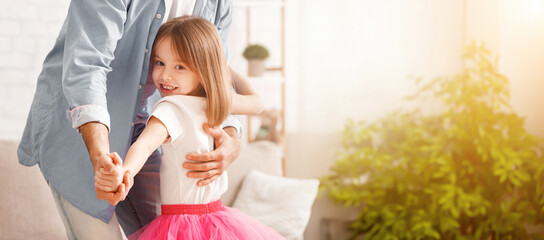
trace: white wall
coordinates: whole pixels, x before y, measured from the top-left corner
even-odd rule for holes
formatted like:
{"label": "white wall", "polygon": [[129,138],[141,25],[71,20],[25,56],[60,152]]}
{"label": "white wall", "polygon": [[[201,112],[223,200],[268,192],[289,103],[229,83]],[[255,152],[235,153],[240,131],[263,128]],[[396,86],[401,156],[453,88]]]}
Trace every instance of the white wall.
{"label": "white wall", "polygon": [[0,138],[20,138],[22,133],[35,89],[37,76],[41,70],[41,63],[52,46],[67,12],[69,0],[24,0],[14,1],[0,0],[0,46]]}
{"label": "white wall", "polygon": [[299,34],[291,37],[299,40],[288,51],[298,51],[300,58],[296,62],[296,66],[290,66],[292,71],[289,80],[297,81],[297,89],[290,89],[291,93],[290,97],[296,99],[297,105],[288,107],[295,109],[296,121],[289,121],[290,129],[295,132],[319,132],[323,133],[340,130],[343,126],[347,117],[358,119],[374,119],[386,112],[398,107],[403,97],[413,89],[413,82],[408,76],[420,76],[427,77],[454,72],[461,68],[458,50],[462,44],[461,5],[459,1],[435,1],[427,0],[407,1],[314,0],[302,1],[299,14],[290,23],[299,25]]}
{"label": "white wall", "polygon": [[544,136],[544,94],[544,1],[538,0],[527,0],[523,1],[513,0],[499,0],[498,37],[498,50],[501,56],[500,65],[500,71],[510,79],[512,95],[511,102],[514,108],[518,113],[526,118],[526,126],[529,131],[540,136]]}

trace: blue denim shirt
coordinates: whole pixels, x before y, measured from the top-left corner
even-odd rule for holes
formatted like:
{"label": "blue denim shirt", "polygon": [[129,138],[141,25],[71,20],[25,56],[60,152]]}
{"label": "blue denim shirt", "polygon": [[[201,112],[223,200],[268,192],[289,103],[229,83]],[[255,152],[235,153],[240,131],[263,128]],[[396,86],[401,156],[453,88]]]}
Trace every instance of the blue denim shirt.
{"label": "blue denim shirt", "polygon": [[[72,0],[70,4],[68,14],[53,48],[45,59],[20,145],[18,149],[19,163],[28,166],[38,164],[44,176],[61,195],[76,207],[86,213],[107,222],[111,219],[115,208],[105,201],[96,199],[93,168],[83,140],[77,130],[79,126],[92,121],[105,124],[109,129],[110,149],[124,157],[131,143],[134,124],[138,116],[149,116],[150,106],[156,101],[150,97],[142,98],[147,81],[151,50],[154,39],[163,19],[165,4],[163,0]],[[232,17],[232,0],[197,0],[193,15],[209,20],[218,28],[225,48]],[[240,130],[241,123],[230,116],[231,123],[223,126],[235,126]]]}

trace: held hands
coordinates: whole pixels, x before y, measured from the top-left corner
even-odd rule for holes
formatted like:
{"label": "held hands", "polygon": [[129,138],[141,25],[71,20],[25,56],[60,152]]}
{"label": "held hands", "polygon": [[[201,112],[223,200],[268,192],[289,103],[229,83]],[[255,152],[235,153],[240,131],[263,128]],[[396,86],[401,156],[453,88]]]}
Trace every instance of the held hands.
{"label": "held hands", "polygon": [[117,190],[121,182],[122,184],[124,172],[120,158],[117,153],[112,153],[107,155],[112,158],[112,163],[105,166],[100,167],[95,173],[95,187],[103,191],[110,192],[118,191]]}
{"label": "held hands", "polygon": [[95,165],[95,187],[97,198],[108,201],[110,204],[115,205],[119,202],[125,199],[130,189],[134,185],[134,180],[132,174],[127,170],[126,172],[123,168],[121,163],[121,159],[117,153],[111,153],[107,155],[111,160],[111,163],[96,167]]}
{"label": "held hands", "polygon": [[198,186],[204,186],[216,180],[238,156],[240,154],[241,146],[241,142],[238,136],[237,130],[233,127],[225,128],[225,130],[218,128],[211,128],[206,124],[203,125],[204,130],[213,137],[216,148],[214,151],[196,154],[189,154],[185,157],[189,160],[196,161],[198,162],[184,162],[183,167],[191,171],[187,172],[187,177],[194,178],[202,178],[197,183]]}

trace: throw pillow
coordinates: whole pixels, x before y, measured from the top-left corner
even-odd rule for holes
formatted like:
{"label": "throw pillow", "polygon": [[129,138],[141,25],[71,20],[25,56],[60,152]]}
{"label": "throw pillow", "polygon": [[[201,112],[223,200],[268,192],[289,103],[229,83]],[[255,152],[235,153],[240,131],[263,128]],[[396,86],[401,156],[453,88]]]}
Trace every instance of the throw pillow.
{"label": "throw pillow", "polygon": [[301,239],[310,217],[312,206],[318,192],[319,181],[316,179],[299,179],[274,176],[263,173],[256,170],[251,170],[244,180],[242,186],[234,203],[233,207],[240,210],[264,224],[276,230],[281,234],[288,239]]}

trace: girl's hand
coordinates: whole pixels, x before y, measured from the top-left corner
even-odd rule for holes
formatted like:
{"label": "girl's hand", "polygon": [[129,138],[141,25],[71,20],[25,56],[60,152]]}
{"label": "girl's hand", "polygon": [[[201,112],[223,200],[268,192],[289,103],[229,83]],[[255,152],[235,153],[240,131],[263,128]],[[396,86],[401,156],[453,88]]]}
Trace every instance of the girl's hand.
{"label": "girl's hand", "polygon": [[103,168],[99,168],[95,173],[95,187],[103,191],[108,192],[116,192],[121,184],[123,180],[124,170],[121,163],[121,159],[117,153],[111,153],[107,155],[111,158],[114,166],[107,171]]}

